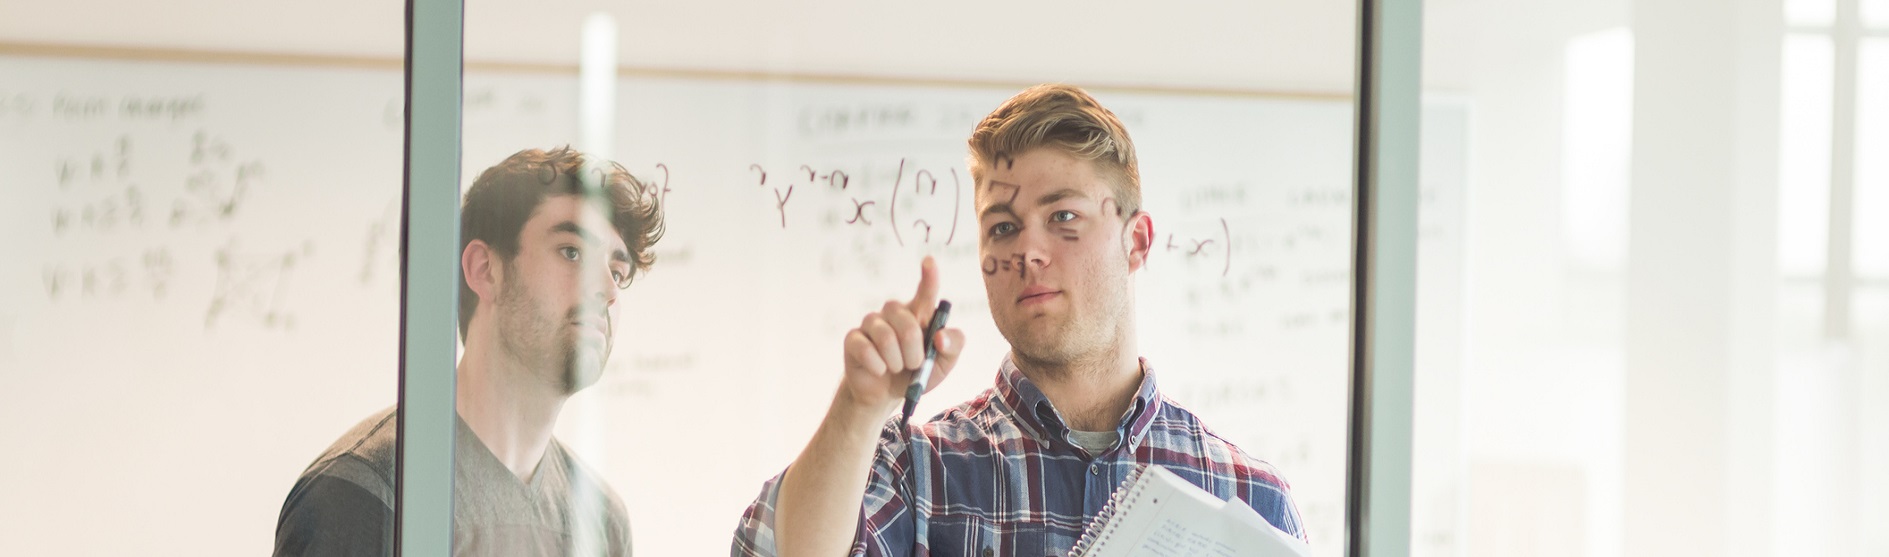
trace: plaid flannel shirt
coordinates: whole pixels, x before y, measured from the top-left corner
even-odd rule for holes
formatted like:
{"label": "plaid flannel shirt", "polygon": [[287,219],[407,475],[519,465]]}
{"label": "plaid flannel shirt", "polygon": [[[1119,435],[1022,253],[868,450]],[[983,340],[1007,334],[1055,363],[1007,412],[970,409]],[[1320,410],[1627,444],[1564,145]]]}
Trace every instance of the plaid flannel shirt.
{"label": "plaid flannel shirt", "polygon": [[[1287,485],[1272,466],[1250,456],[1206,428],[1196,416],[1158,394],[1153,369],[1142,359],[1143,383],[1118,428],[1120,439],[1114,448],[1092,457],[1069,441],[1067,427],[1052,403],[1005,357],[993,388],[919,426],[904,425],[894,416],[882,430],[851,552],[855,556],[1063,556],[1076,544],[1088,522],[1099,513],[1131,469],[1143,464],[1159,464],[1223,499],[1240,497],[1276,527],[1303,540],[1302,520]],[[731,551],[735,556],[774,556],[775,507],[781,477],[766,481],[760,495],[741,517]]]}

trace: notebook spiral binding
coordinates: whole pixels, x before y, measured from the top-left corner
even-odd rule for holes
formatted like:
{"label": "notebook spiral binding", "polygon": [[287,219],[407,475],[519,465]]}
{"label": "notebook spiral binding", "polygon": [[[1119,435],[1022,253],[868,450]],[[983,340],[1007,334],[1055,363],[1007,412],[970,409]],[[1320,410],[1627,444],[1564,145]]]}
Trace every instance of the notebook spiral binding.
{"label": "notebook spiral binding", "polygon": [[1147,469],[1147,465],[1138,465],[1127,474],[1113,495],[1091,522],[1078,542],[1069,552],[1068,557],[1080,557],[1091,550],[1104,546],[1113,533],[1117,526],[1111,519],[1117,509],[1132,504],[1139,496],[1141,490],[1137,482],[1141,476]]}

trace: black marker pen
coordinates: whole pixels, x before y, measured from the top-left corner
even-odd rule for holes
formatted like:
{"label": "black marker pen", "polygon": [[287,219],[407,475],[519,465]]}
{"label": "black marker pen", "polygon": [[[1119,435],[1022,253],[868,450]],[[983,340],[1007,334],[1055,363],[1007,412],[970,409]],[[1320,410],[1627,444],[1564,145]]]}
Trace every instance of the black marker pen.
{"label": "black marker pen", "polygon": [[904,422],[909,423],[913,411],[928,382],[937,354],[934,338],[944,326],[949,315],[951,305],[948,300],[941,300],[926,329],[924,340],[924,360],[905,393],[903,411]]}

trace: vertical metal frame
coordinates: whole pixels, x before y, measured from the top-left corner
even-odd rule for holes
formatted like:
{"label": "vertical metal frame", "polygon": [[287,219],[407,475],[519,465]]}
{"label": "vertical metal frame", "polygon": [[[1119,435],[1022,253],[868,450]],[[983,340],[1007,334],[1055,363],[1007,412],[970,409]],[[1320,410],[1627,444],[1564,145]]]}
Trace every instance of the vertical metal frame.
{"label": "vertical metal frame", "polygon": [[1353,263],[1349,446],[1347,473],[1346,554],[1355,557],[1408,556],[1410,538],[1416,255],[1421,25],[1421,0],[1359,0],[1359,48],[1356,106]]}
{"label": "vertical metal frame", "polygon": [[399,395],[397,440],[394,555],[447,557],[452,554],[453,444],[455,429],[457,302],[460,272],[458,243],[461,134],[463,0],[408,0],[405,71],[405,170],[403,193]]}

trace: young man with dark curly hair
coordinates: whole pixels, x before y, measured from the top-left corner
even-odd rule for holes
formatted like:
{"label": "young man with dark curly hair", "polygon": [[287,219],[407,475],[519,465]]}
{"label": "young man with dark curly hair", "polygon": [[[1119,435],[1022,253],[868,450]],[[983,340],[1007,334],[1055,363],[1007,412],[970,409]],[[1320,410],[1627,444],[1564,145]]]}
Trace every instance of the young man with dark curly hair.
{"label": "young man with dark curly hair", "polygon": [[[552,435],[562,406],[576,392],[596,382],[611,351],[619,314],[618,293],[653,263],[652,247],[664,229],[654,190],[615,164],[589,165],[578,151],[563,149],[522,151],[480,174],[466,194],[462,210],[459,330],[464,348],[457,370],[453,543],[454,555],[630,555],[630,534],[625,508],[615,492]],[[392,555],[396,410],[389,408],[359,423],[313,462],[296,482],[279,515],[275,549],[276,556]]]}

